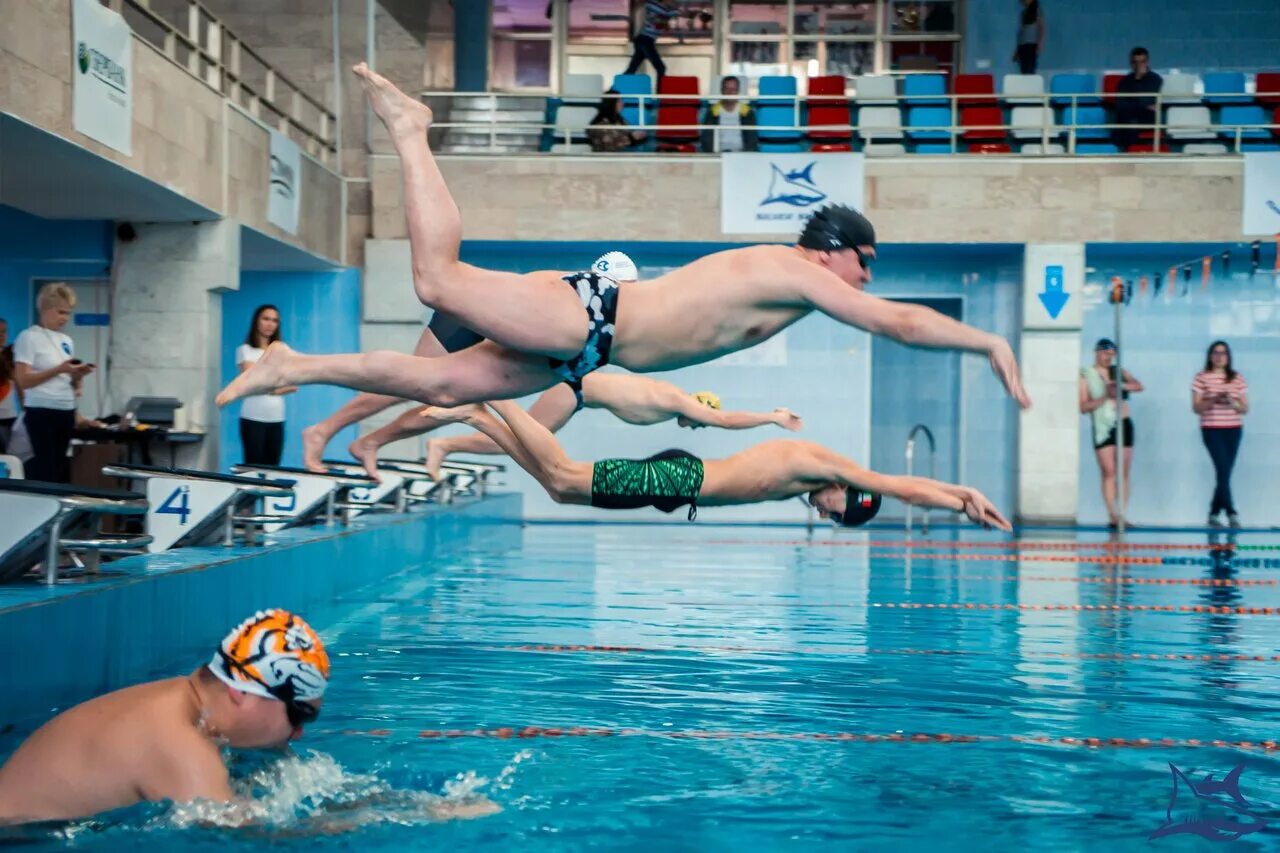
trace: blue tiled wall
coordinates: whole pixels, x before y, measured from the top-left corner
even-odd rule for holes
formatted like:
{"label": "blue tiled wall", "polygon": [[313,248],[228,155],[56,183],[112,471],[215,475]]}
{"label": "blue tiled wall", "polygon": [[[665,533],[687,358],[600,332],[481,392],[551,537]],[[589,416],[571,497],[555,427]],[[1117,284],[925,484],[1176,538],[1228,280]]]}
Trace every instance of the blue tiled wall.
{"label": "blue tiled wall", "polygon": [[[1280,7],[1272,0],[1218,0],[1209,4],[1198,0],[1142,0],[1120,4],[1108,0],[1042,0],[1046,23],[1046,43],[1041,59],[1041,71],[1126,69],[1128,49],[1140,43],[1151,51],[1153,66],[1157,71],[1174,68],[1186,71],[1225,69],[1252,70],[1280,65]],[[968,0],[965,6],[964,70],[1003,74],[1017,71],[1012,59],[1020,4],[1015,0]]]}
{"label": "blue tiled wall", "polygon": [[[239,291],[223,295],[222,336],[222,372],[225,383],[237,374],[233,352],[244,340],[253,313],[260,304],[275,304],[281,312],[284,340],[295,349],[310,353],[354,352],[359,350],[360,274],[356,269],[316,272],[242,272]],[[286,424],[283,466],[301,465],[301,429],[324,418],[352,397],[352,392],[331,386],[307,386],[286,398]],[[238,425],[239,403],[224,409],[220,421],[220,465],[223,470],[243,459]],[[334,448],[343,446],[355,438],[355,428],[350,426],[335,438]]]}
{"label": "blue tiled wall", "polygon": [[[689,391],[714,390],[730,408],[765,411],[784,405],[805,417],[806,429],[797,436],[819,442],[864,463],[870,461],[871,439],[877,427],[897,433],[899,415],[871,411],[869,336],[814,314],[787,330],[782,340],[734,356],[661,375]],[[1021,247],[977,247],[885,246],[870,291],[883,296],[963,296],[967,321],[1011,336],[1017,328]],[[969,356],[960,360],[965,432],[958,443],[962,448],[960,474],[1003,506],[1012,506],[1016,416],[983,358]],[[683,447],[695,453],[719,458],[764,440],[793,436],[774,427],[742,432],[680,429],[673,424],[645,427],[628,426],[600,410],[580,413],[559,435],[573,458],[641,457],[670,447]],[[568,244],[463,243],[463,260],[502,269],[582,269],[604,250],[619,249],[633,255],[646,279],[722,246],[698,244]],[[532,518],[599,518],[598,512],[583,507],[557,507],[524,472],[511,470],[506,481],[524,492],[527,515]],[[803,521],[806,513],[797,502],[707,510],[701,516],[706,521]],[[684,517],[648,511],[614,514],[618,520],[680,520]],[[906,432],[890,440],[901,445]]]}
{"label": "blue tiled wall", "polygon": [[[1147,389],[1130,399],[1136,428],[1130,519],[1139,524],[1204,524],[1214,481],[1209,458],[1201,442],[1198,417],[1190,409],[1190,384],[1202,367],[1209,342],[1221,338],[1232,344],[1236,366],[1249,382],[1251,411],[1245,418],[1245,435],[1233,480],[1236,503],[1246,524],[1280,524],[1280,509],[1274,499],[1276,482],[1280,482],[1280,456],[1273,451],[1280,436],[1280,399],[1272,392],[1280,383],[1280,280],[1267,273],[1249,276],[1247,247],[1234,250],[1233,273],[1229,279],[1216,274],[1207,291],[1202,288],[1198,262],[1186,295],[1137,295],[1123,315],[1124,365]],[[1110,272],[1136,280],[1201,254],[1217,254],[1224,246],[1172,246],[1158,247],[1090,247],[1089,264],[1098,270],[1087,293],[1080,359],[1082,365],[1092,363],[1092,348],[1098,337],[1114,334],[1114,307],[1102,301],[1102,286]],[[1086,419],[1081,417],[1080,521],[1092,523],[1105,521],[1097,466]],[[1263,270],[1272,270],[1274,251],[1265,253]]]}

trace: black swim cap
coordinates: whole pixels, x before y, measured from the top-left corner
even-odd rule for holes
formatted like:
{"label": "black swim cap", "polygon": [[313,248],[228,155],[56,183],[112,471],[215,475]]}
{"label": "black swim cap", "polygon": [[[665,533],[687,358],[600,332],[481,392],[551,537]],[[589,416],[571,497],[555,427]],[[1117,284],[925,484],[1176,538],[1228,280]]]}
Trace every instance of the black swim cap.
{"label": "black swim cap", "polygon": [[814,212],[802,231],[797,242],[801,247],[817,250],[834,251],[868,245],[874,247],[876,243],[875,231],[870,221],[860,213],[844,205],[829,204]]}
{"label": "black swim cap", "polygon": [[846,496],[846,508],[844,512],[839,514],[832,514],[832,518],[840,525],[846,527],[856,527],[861,526],[872,520],[878,514],[882,500],[879,494],[856,488],[848,487],[845,492]]}

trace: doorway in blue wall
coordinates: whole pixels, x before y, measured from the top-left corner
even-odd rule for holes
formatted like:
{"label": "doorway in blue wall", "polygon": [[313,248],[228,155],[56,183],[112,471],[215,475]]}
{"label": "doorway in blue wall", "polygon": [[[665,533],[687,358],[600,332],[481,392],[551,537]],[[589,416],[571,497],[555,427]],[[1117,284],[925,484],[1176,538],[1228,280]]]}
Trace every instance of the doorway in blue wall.
{"label": "doorway in blue wall", "polygon": [[[905,444],[911,430],[919,423],[927,426],[936,439],[936,478],[952,482],[958,480],[961,356],[958,352],[910,347],[885,338],[875,338],[872,345],[871,390],[871,467],[877,471],[894,474],[905,474]],[[924,305],[956,320],[963,320],[963,300],[959,298],[903,298],[895,301]],[[914,474],[929,476],[927,442],[918,442]],[[882,517],[902,518],[906,508],[897,501],[885,501]]]}

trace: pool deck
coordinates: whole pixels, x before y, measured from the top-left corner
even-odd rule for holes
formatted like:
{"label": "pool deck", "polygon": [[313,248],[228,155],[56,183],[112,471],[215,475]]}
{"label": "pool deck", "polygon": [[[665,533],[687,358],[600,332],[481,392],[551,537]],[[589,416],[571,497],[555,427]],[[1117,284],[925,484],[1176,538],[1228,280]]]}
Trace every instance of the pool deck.
{"label": "pool deck", "polygon": [[32,715],[40,715],[165,671],[194,666],[230,628],[260,608],[283,607],[305,614],[347,593],[414,565],[424,566],[460,547],[490,538],[521,523],[522,503],[519,494],[491,493],[482,499],[428,506],[407,514],[380,514],[356,519],[351,525],[282,531],[269,537],[265,546],[183,548],[162,554],[131,557],[111,563],[99,577],[47,586],[35,583],[0,586],[0,642],[10,651],[0,659],[0,730]]}

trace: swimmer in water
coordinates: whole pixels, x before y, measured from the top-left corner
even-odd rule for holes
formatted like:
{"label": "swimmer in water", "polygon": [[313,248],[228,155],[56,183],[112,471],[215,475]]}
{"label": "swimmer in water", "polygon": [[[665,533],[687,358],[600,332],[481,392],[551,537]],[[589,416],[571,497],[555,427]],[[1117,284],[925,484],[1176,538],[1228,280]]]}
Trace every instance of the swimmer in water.
{"label": "swimmer in water", "polygon": [[0,825],[81,818],[146,801],[190,802],[197,799],[230,804],[234,797],[221,748],[253,749],[282,746],[302,735],[304,726],[317,718],[329,674],[329,659],[319,637],[300,617],[282,610],[260,611],[228,634],[207,664],[189,675],[129,687],[92,699],[63,712],[34,732],[0,768]]}
{"label": "swimmer in water", "polygon": [[612,459],[591,463],[571,460],[553,435],[512,401],[489,403],[501,422],[480,405],[428,410],[429,417],[465,423],[488,436],[542,485],[555,502],[611,509],[656,508],[667,513],[688,505],[690,521],[700,506],[739,505],[804,496],[820,515],[846,527],[864,524],[878,511],[881,496],[892,496],[906,503],[963,512],[972,522],[1007,532],[1012,526],[990,501],[975,489],[918,477],[887,475],[864,469],[851,460],[812,442],[783,439],[765,442],[723,459],[701,459],[681,450],[669,450],[643,460]]}
{"label": "swimmer in water", "polygon": [[652,280],[629,284],[623,297],[615,281],[593,271],[570,273],[547,271],[520,274],[482,269],[459,261],[462,220],[427,143],[432,111],[362,64],[355,66],[373,109],[386,126],[401,159],[415,289],[421,302],[448,314],[489,340],[464,351],[435,359],[392,352],[304,356],[278,342],[216,397],[218,405],[287,385],[332,384],[446,406],[518,397],[583,377],[611,362],[634,372],[663,371],[705,362],[761,343],[815,310],[850,326],[916,346],[958,349],[984,354],[1010,395],[1024,408],[1030,405],[1011,346],[1001,337],[963,324],[923,306],[877,298],[864,292],[877,251],[874,227],[862,214],[837,204],[814,211],[794,246],[760,245],[714,253]]}

